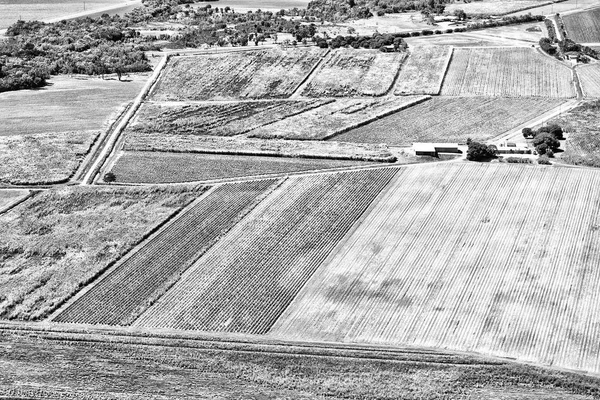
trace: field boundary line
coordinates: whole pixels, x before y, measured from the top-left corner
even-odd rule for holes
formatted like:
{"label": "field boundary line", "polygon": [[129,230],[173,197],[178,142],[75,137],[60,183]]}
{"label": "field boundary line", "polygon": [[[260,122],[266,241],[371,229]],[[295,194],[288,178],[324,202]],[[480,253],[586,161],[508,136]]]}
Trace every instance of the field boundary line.
{"label": "field boundary line", "polygon": [[312,80],[317,71],[321,67],[325,60],[329,57],[332,49],[328,48],[324,55],[321,58],[313,67],[305,77],[296,87],[292,93],[288,98],[291,99],[295,99],[299,98],[306,87]]}
{"label": "field boundary line", "polygon": [[406,51],[400,63],[393,78],[392,82],[388,89],[384,93],[384,94],[379,96],[375,95],[371,96],[374,98],[379,97],[385,97],[394,98],[398,97],[395,95],[396,87],[400,73],[404,64],[408,62],[408,58],[410,57],[410,52]]}
{"label": "field boundary line", "polygon": [[0,209],[0,215],[4,214],[33,197],[37,194],[41,192],[42,191],[36,190],[29,190],[29,193],[22,198],[10,204],[2,209]]}
{"label": "field boundary line", "polygon": [[447,75],[451,61],[453,57],[454,51],[454,46],[450,46],[450,50],[448,55],[444,66],[444,70],[440,78],[438,85],[438,89],[435,95],[440,95],[444,81]]}
{"label": "field boundary line", "polygon": [[100,173],[105,162],[112,154],[118,140],[131,119],[135,115],[141,104],[156,80],[160,75],[167,62],[168,58],[166,55],[157,66],[155,70],[138,95],[126,113],[110,135],[105,145],[100,152],[97,158],[92,164],[89,171],[83,178],[82,185],[92,184],[96,176]]}
{"label": "field boundary line", "polygon": [[212,186],[206,190],[199,196],[188,204],[180,209],[175,211],[170,215],[161,223],[143,235],[142,238],[129,249],[119,258],[111,262],[105,267],[100,270],[86,283],[76,292],[61,303],[44,319],[50,322],[85,294],[111,274],[117,268],[124,262],[133,256],[151,240],[153,239],[163,231],[175,223],[183,215],[215,190],[217,186]]}

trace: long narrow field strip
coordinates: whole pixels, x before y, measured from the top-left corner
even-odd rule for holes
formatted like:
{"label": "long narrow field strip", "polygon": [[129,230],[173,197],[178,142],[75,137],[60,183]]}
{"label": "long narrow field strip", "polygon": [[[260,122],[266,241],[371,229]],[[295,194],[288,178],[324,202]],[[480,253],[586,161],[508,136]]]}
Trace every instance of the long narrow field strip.
{"label": "long narrow field strip", "polygon": [[568,38],[578,43],[600,43],[600,8],[561,16],[568,34]]}
{"label": "long narrow field strip", "polygon": [[421,94],[426,94],[437,95],[441,89],[442,81],[448,66],[452,51],[452,47],[448,46],[418,46],[412,47],[408,59],[401,68],[394,90],[394,95]]}
{"label": "long narrow field strip", "polygon": [[250,131],[245,135],[251,138],[271,139],[320,140],[328,139],[345,132],[430,99],[430,96],[407,96],[390,99],[340,99],[333,102],[292,117]]}
{"label": "long narrow field strip", "polygon": [[236,224],[266,190],[277,181],[271,180],[264,180],[219,186],[206,197],[200,200],[188,210],[155,236],[140,249],[129,256],[107,276],[53,319],[58,322],[116,325],[128,325],[149,305],[161,296],[198,257],[204,252],[222,235]]}
{"label": "long narrow field strip", "polygon": [[576,70],[581,84],[583,93],[585,97],[593,97],[597,98],[600,97],[600,64],[596,63],[594,64],[585,65],[580,67]]}
{"label": "long narrow field strip", "polygon": [[364,165],[369,163],[359,161],[298,158],[286,157],[245,156],[214,154],[178,153],[158,152],[125,152],[118,160],[111,172],[115,174],[117,182],[136,183],[171,183],[203,181],[228,178],[276,174]]}
{"label": "long narrow field strip", "polygon": [[271,330],[272,336],[290,339],[427,346],[506,356],[564,367],[600,372],[600,296],[597,290],[600,280],[600,173],[594,170],[515,166],[498,164],[455,163],[408,168],[396,179],[357,229],[313,276]]}
{"label": "long narrow field strip", "polygon": [[572,71],[566,66],[546,56],[531,48],[513,48],[454,48],[452,58],[441,91],[441,95],[462,96],[542,97],[575,97],[576,93],[573,84]]}
{"label": "long narrow field strip", "polygon": [[153,134],[168,135],[173,136],[194,135],[232,136],[241,134],[264,125],[295,115],[330,102],[332,100],[320,100],[293,101],[279,100],[250,102],[189,104],[173,103],[145,103],[141,108],[128,134],[142,136]]}
{"label": "long narrow field strip", "polygon": [[299,49],[274,49],[224,53],[187,57],[172,58],[153,92],[153,100],[229,100],[243,98],[285,98],[291,95],[325,54],[324,50],[312,47]]}
{"label": "long narrow field strip", "polygon": [[451,142],[464,143],[469,138],[476,140],[485,141],[502,134],[560,105],[565,100],[548,98],[508,98],[450,97],[442,96],[406,109],[335,137],[335,141],[358,143],[384,143],[391,146],[408,146],[415,142]]}
{"label": "long narrow field strip", "polygon": [[393,84],[401,64],[407,54],[398,52],[388,53],[383,53],[377,50],[339,49],[331,52],[321,67],[317,71],[303,91],[303,95],[311,97],[339,97],[363,95],[372,96],[379,96],[385,94]]}
{"label": "long narrow field strip", "polygon": [[396,168],[318,175],[289,179],[260,204],[191,267],[186,272],[178,283],[135,322],[133,326],[192,330],[237,332],[261,334],[266,333],[318,267],[395,174]]}

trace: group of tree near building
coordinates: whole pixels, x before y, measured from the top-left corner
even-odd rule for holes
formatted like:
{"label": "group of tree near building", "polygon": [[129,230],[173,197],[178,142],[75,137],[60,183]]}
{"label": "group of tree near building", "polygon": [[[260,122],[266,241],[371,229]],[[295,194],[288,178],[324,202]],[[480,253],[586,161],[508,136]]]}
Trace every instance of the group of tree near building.
{"label": "group of tree near building", "polygon": [[556,124],[544,126],[534,131],[530,128],[524,128],[522,131],[523,136],[527,139],[532,139],[532,143],[539,155],[545,155],[549,157],[553,157],[555,152],[560,148],[560,140],[564,140],[564,136],[562,128]]}

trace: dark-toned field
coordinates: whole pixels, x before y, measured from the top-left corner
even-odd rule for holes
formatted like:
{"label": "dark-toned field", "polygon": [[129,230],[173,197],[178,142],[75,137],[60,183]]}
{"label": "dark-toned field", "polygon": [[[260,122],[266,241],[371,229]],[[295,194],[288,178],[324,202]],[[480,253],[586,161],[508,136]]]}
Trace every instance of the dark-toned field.
{"label": "dark-toned field", "polygon": [[600,8],[595,9],[561,16],[564,23],[569,38],[578,43],[596,43],[600,42]]}
{"label": "dark-toned field", "polygon": [[199,181],[270,174],[277,174],[363,165],[368,163],[356,161],[279,157],[220,155],[222,154],[210,154],[151,152],[125,152],[118,160],[112,170],[118,182],[139,183],[170,183]]}

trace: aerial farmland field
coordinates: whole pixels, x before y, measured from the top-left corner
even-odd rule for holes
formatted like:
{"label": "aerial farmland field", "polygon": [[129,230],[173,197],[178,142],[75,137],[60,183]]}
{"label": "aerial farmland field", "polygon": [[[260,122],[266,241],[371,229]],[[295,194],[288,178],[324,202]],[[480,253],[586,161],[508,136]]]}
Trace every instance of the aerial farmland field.
{"label": "aerial farmland field", "polygon": [[301,140],[322,140],[330,138],[383,117],[427,100],[430,96],[407,96],[399,98],[369,99],[340,99],[298,115],[249,131],[246,135],[251,138],[274,139],[279,138]]}
{"label": "aerial farmland field", "polygon": [[117,161],[111,171],[114,173],[118,182],[133,183],[169,183],[203,181],[260,175],[292,173],[296,172],[366,165],[366,162],[347,160],[298,158],[294,157],[279,157],[236,155],[160,152],[125,152]]}
{"label": "aerial farmland field", "polygon": [[474,14],[497,15],[506,14],[552,3],[552,0],[485,0],[466,3],[456,3],[450,4],[446,7],[445,11],[451,14],[456,10],[463,10],[469,15]]}
{"label": "aerial farmland field", "polygon": [[60,183],[69,179],[77,169],[81,162],[88,152],[100,132],[96,131],[79,131],[77,132],[43,133],[32,135],[22,135],[0,136],[0,183],[7,184],[37,184]]}
{"label": "aerial farmland field", "polygon": [[600,43],[600,8],[596,8],[596,9],[563,15],[561,17],[564,23],[569,38],[578,43]]}
{"label": "aerial farmland field", "polygon": [[167,65],[163,74],[152,93],[152,99],[165,101],[176,100],[232,100],[242,98],[287,98],[293,93],[326,53],[323,49],[311,48],[283,50],[275,49],[243,51],[172,58]]}
{"label": "aerial farmland field", "polygon": [[2,233],[0,251],[1,268],[0,276],[0,319],[34,320],[46,317],[51,311],[89,282],[101,271],[121,256],[152,230],[202,193],[203,187],[181,186],[167,188],[154,187],[142,188],[106,188],[80,187],[56,189],[42,192],[0,216],[0,229]]}
{"label": "aerial farmland field", "polygon": [[417,94],[430,94],[434,95],[439,93],[444,75],[448,66],[452,50],[451,46],[420,46],[416,47],[412,47],[407,61],[402,66],[394,90],[394,95]]}
{"label": "aerial farmland field", "polygon": [[441,91],[441,95],[458,96],[490,96],[513,97],[550,97],[567,98],[576,96],[571,69],[532,48],[516,48],[455,48],[452,57]]}
{"label": "aerial farmland field", "polygon": [[582,88],[583,94],[586,97],[600,97],[600,64],[595,63],[593,64],[583,65],[576,69]]}
{"label": "aerial farmland field", "polygon": [[386,94],[393,84],[401,64],[407,54],[398,52],[388,53],[383,53],[377,50],[339,49],[330,52],[330,53],[311,79],[302,94],[311,97],[343,97],[360,95],[365,96],[380,96]]}
{"label": "aerial farmland field", "polygon": [[9,189],[0,190],[0,213],[26,197],[30,193],[29,190]]}
{"label": "aerial farmland field", "polygon": [[595,372],[599,371],[600,300],[596,288],[600,281],[600,228],[600,173],[592,170],[489,164],[456,163],[407,168],[398,173],[382,197],[363,219],[359,227],[338,246],[326,264],[319,268],[269,332],[274,338],[437,347],[513,357],[518,359]]}
{"label": "aerial farmland field", "polygon": [[186,135],[203,135],[226,136],[238,135],[259,127],[303,112],[330,102],[332,100],[302,100],[298,101],[280,100],[272,100],[268,101],[219,103],[183,104],[178,102],[170,103],[144,103],[137,115],[136,120],[130,128],[131,134],[141,136],[152,134],[181,136]]}
{"label": "aerial farmland field", "polygon": [[288,179],[252,211],[185,272],[177,283],[132,325],[137,327],[254,333],[266,333],[305,283],[395,174],[397,170],[392,167],[351,172],[315,175]]}
{"label": "aerial farmland field", "polygon": [[533,98],[455,97],[439,96],[432,99],[337,136],[333,139],[342,142],[365,143],[384,143],[390,146],[409,146],[416,142],[448,142],[465,143],[468,138],[481,141],[489,140],[510,130],[560,105],[565,100],[548,98]]}

